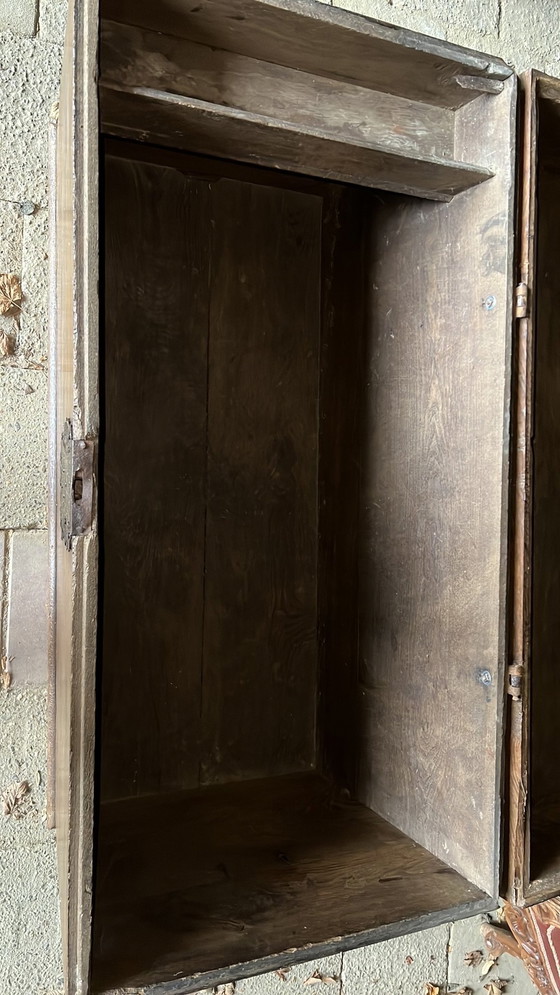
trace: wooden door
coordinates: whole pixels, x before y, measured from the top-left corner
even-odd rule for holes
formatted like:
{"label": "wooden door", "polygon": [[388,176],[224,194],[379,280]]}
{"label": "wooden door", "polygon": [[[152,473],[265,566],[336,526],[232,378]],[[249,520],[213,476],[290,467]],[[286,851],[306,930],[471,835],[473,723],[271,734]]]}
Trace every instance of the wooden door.
{"label": "wooden door", "polygon": [[[96,623],[97,605],[97,540],[93,468],[98,430],[97,327],[98,323],[97,164],[98,131],[96,81],[98,0],[74,0],[69,9],[56,144],[56,331],[53,336],[51,361],[55,367],[57,485],[54,497],[53,538],[56,534],[56,610],[55,614],[56,712],[56,745],[55,814],[59,871],[64,968],[67,995],[85,995],[88,985],[91,923]],[[66,533],[82,532],[63,540],[61,522]]]}
{"label": "wooden door", "polygon": [[560,81],[531,70],[522,77],[524,109],[520,176],[519,271],[516,306],[517,318],[515,386],[517,419],[514,429],[515,479],[512,573],[512,635],[508,690],[511,700],[510,722],[509,855],[507,882],[507,895],[515,905],[532,904],[560,893],[560,777],[557,753],[560,689],[558,655],[560,632],[560,335],[558,280],[558,264],[560,260]]}

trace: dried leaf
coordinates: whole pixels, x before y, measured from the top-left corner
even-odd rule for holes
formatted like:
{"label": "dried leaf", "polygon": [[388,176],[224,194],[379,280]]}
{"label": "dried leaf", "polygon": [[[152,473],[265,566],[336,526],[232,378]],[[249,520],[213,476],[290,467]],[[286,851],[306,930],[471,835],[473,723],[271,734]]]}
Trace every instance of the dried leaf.
{"label": "dried leaf", "polygon": [[506,988],[507,982],[503,980],[499,979],[495,979],[483,987],[489,992],[489,995],[501,995],[505,988]]}
{"label": "dried leaf", "polygon": [[7,315],[22,310],[20,305],[23,297],[21,285],[19,277],[13,273],[0,274],[0,315]]}
{"label": "dried leaf", "polygon": [[290,969],[279,968],[275,972],[276,975],[284,982],[288,980],[287,975]]}
{"label": "dried leaf", "polygon": [[0,333],[0,356],[5,357],[13,356],[16,351],[16,336],[3,330]]}
{"label": "dried leaf", "polygon": [[440,991],[440,986],[435,986],[430,983],[426,983],[426,990],[425,995],[439,995]]}
{"label": "dried leaf", "polygon": [[4,815],[9,816],[16,813],[17,809],[21,804],[23,800],[29,793],[30,789],[27,780],[13,785],[6,789],[2,796],[3,809]]}
{"label": "dried leaf", "polygon": [[414,959],[412,956],[408,955],[405,958],[405,963],[409,966],[413,964]]}
{"label": "dried leaf", "polygon": [[451,993],[448,994],[450,995],[473,995],[473,990],[469,987],[465,986]]}
{"label": "dried leaf", "polygon": [[471,966],[475,967],[481,964],[484,956],[482,950],[474,950],[466,953],[464,958],[464,962],[467,966]]}
{"label": "dried leaf", "polygon": [[317,971],[314,971],[312,975],[303,982],[306,985],[312,985],[321,983],[326,984],[338,984],[338,979],[332,976],[324,975]]}
{"label": "dried leaf", "polygon": [[481,981],[497,964],[497,958],[491,958],[482,965],[480,977]]}
{"label": "dried leaf", "polygon": [[12,677],[9,668],[9,666],[13,658],[3,654],[0,658],[0,688],[3,690],[8,691],[11,684]]}

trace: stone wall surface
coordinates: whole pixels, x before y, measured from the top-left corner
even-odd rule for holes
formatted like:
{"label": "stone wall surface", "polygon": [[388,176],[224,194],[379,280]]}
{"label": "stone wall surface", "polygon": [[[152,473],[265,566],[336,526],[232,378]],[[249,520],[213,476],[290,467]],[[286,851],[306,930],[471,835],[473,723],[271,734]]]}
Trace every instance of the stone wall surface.
{"label": "stone wall surface", "polygon": [[[0,587],[1,595],[0,794],[27,782],[29,792],[14,815],[0,815],[0,995],[57,995],[62,989],[54,833],[46,828],[45,803],[46,758],[47,588],[46,505],[48,339],[48,224],[47,159],[49,114],[59,87],[66,0],[0,0],[0,271],[20,274],[24,296],[20,319],[0,317]],[[465,953],[481,948],[480,916],[333,957],[238,983],[238,995],[303,995],[310,991],[338,991],[343,995],[424,995],[428,982],[449,993],[468,985],[476,995],[485,995],[484,985],[497,976],[507,981],[506,994],[527,995],[534,991],[522,967],[505,956],[488,976],[464,963]],[[344,0],[348,9],[504,57],[518,72],[530,66],[560,76],[560,0]]]}

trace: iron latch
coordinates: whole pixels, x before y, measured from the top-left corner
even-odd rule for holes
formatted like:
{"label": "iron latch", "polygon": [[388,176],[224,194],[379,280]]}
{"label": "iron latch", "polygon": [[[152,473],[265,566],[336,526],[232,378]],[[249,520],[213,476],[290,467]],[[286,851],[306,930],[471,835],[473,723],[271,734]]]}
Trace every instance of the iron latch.
{"label": "iron latch", "polygon": [[508,667],[507,686],[508,694],[515,700],[521,700],[523,689],[523,679],[524,669],[522,664],[513,664]]}
{"label": "iron latch", "polygon": [[91,529],[93,520],[94,478],[94,462],[95,444],[93,440],[74,439],[71,421],[67,420],[64,426],[61,443],[61,467],[60,490],[61,518],[61,536],[68,550],[72,546],[72,538],[86,533]]}
{"label": "iron latch", "polygon": [[526,283],[519,283],[516,288],[515,293],[515,318],[525,318],[528,314],[528,287]]}

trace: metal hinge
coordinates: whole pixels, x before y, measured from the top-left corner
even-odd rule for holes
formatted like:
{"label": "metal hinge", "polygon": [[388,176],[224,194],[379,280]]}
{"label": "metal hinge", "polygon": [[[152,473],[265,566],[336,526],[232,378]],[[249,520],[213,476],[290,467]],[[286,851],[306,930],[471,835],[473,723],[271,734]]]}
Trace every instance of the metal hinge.
{"label": "metal hinge", "polygon": [[64,426],[61,443],[61,470],[60,485],[61,531],[62,539],[68,549],[72,548],[72,538],[86,533],[91,529],[93,517],[94,481],[94,460],[95,444],[93,440],[74,439],[71,421],[67,420]]}
{"label": "metal hinge", "polygon": [[515,700],[521,700],[523,691],[523,681],[524,669],[522,664],[513,664],[508,667],[507,684],[507,693]]}
{"label": "metal hinge", "polygon": [[526,283],[519,283],[516,288],[515,291],[514,313],[516,318],[523,318],[527,317],[528,311],[528,287]]}

